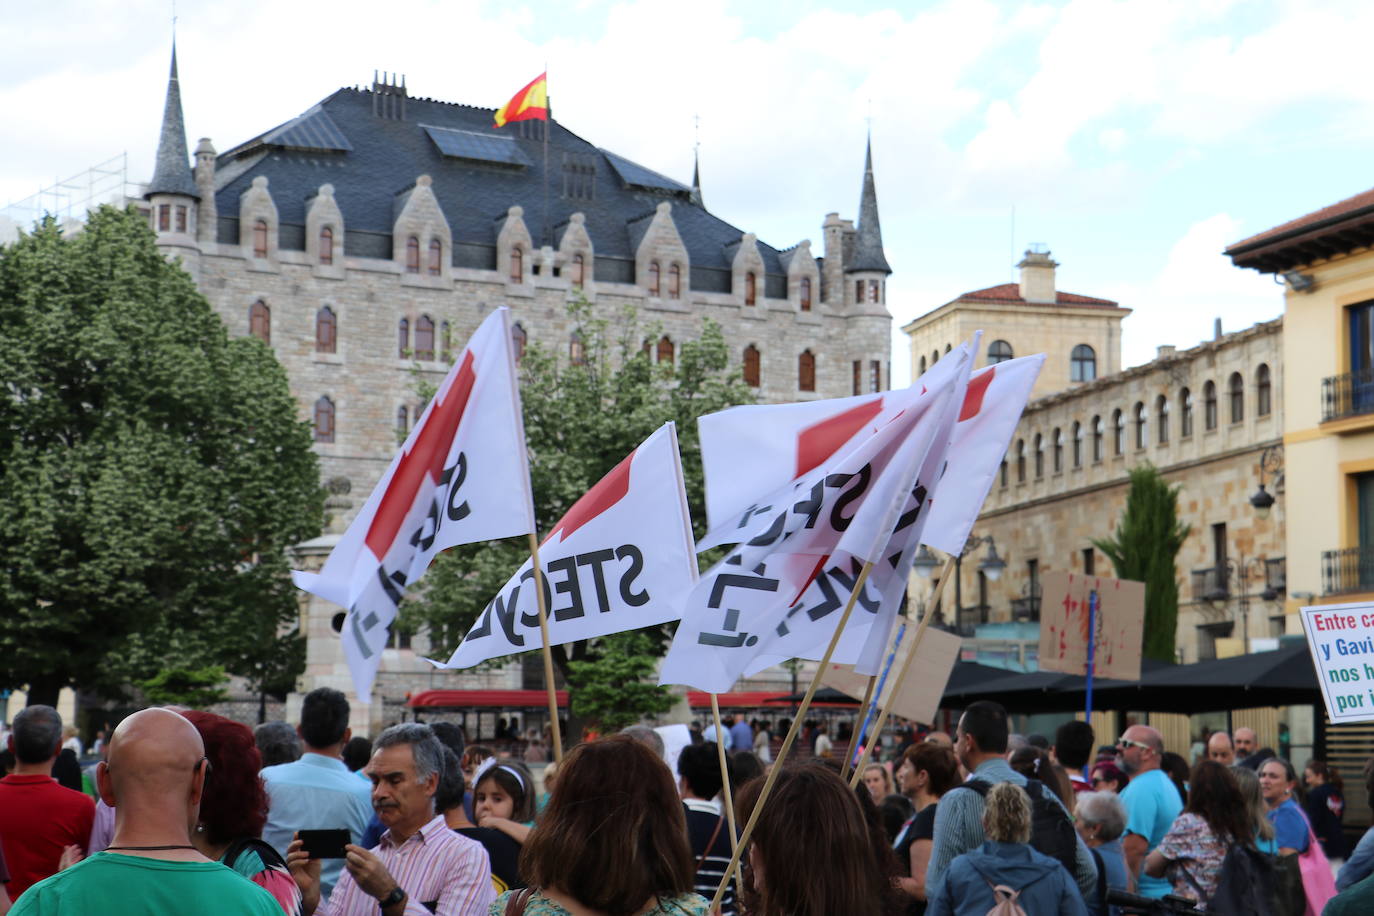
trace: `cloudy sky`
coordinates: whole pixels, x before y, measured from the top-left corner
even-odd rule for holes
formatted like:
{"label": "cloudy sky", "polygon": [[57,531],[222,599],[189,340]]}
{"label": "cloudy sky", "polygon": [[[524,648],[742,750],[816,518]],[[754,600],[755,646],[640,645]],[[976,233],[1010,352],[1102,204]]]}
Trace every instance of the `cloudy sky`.
{"label": "cloudy sky", "polygon": [[[894,376],[903,378],[908,366],[900,325],[965,291],[1008,281],[1025,246],[1044,242],[1060,262],[1059,288],[1117,300],[1136,311],[1125,323],[1125,364],[1147,361],[1160,343],[1186,347],[1209,336],[1215,316],[1231,331],[1281,313],[1281,294],[1270,278],[1236,270],[1219,253],[1226,244],[1373,186],[1374,87],[1364,69],[1374,5],[1356,0],[1067,0],[1063,2],[753,2],[637,0],[548,3],[400,0],[317,3],[179,0],[177,35],[188,136],[210,136],[221,151],[300,113],[341,86],[368,84],[375,69],[405,74],[411,94],[494,108],[548,64],[555,115],[581,136],[686,182],[691,176],[693,142],[699,138],[705,202],[719,215],[781,249],[809,237],[819,252],[824,213],[856,217],[866,127],[871,123],[894,323]],[[52,0],[39,4],[6,3],[0,31],[0,207],[127,151],[131,180],[149,178],[162,106],[171,36],[172,0]]]}

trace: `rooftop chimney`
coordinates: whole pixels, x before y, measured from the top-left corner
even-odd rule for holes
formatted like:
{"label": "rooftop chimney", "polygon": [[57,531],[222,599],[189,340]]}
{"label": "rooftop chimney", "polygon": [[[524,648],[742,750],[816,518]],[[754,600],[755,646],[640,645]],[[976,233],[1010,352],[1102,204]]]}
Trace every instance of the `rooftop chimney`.
{"label": "rooftop chimney", "polygon": [[1056,303],[1055,269],[1059,265],[1051,259],[1048,248],[1040,244],[1033,244],[1026,251],[1023,260],[1017,265],[1020,270],[1019,292],[1022,299],[1031,303]]}

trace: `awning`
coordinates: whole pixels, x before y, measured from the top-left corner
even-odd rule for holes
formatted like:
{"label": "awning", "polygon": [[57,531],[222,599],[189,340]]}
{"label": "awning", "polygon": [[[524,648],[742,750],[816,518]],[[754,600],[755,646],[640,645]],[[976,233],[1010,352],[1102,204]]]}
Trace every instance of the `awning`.
{"label": "awning", "polygon": [[[500,708],[523,709],[547,708],[547,692],[543,690],[476,690],[434,689],[420,692],[409,697],[406,703],[408,707],[485,708]],[[568,708],[568,691],[556,691],[557,704],[561,708]]]}
{"label": "awning", "polygon": [[[781,692],[757,691],[743,691],[718,694],[717,699],[720,708],[758,708],[786,694]],[[688,691],[686,695],[691,708],[711,708],[710,693],[703,691]]]}

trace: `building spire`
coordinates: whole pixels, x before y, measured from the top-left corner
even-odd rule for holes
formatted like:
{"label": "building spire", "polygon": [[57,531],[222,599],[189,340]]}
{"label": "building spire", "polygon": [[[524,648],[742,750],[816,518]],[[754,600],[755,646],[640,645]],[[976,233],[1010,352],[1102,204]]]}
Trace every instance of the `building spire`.
{"label": "building spire", "polygon": [[699,150],[694,150],[694,169],[689,200],[695,205],[704,209],[699,171]]}
{"label": "building spire", "polygon": [[199,199],[199,194],[191,172],[180,96],[175,40],[172,51],[167,93],[153,177],[148,186],[146,197],[159,193],[180,194]]}
{"label": "building spire", "polygon": [[867,141],[865,166],[855,243],[852,260],[846,267],[847,272],[870,271],[888,274],[892,272],[884,254],[872,162],[871,133]]}

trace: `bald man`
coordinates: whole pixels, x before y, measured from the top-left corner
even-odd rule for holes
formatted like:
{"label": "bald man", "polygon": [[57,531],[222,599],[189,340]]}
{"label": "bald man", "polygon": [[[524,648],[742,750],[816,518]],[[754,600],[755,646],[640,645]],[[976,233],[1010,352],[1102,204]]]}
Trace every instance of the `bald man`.
{"label": "bald man", "polygon": [[1161,734],[1150,726],[1134,725],[1125,730],[1118,742],[1117,765],[1130,776],[1130,782],[1120,796],[1128,815],[1122,845],[1128,871],[1137,876],[1137,893],[1142,896],[1158,899],[1172,892],[1169,880],[1142,874],[1142,867],[1149,853],[1157,847],[1183,808],[1181,796],[1167,774],[1160,768],[1164,747]]}
{"label": "bald man", "polygon": [[29,888],[10,911],[13,916],[64,916],[68,914],[107,913],[122,916],[161,916],[186,912],[189,904],[201,907],[212,900],[214,913],[238,916],[281,916],[280,908],[268,892],[224,866],[201,855],[191,843],[209,766],[200,736],[189,720],[167,709],[153,708],[134,714],[118,725],[109,744],[108,762],[97,764],[97,783],[102,799],[115,810],[115,832],[108,848]]}
{"label": "bald man", "polygon": [[1228,767],[1235,763],[1235,752],[1230,738],[1225,732],[1219,731],[1211,735],[1207,744],[1207,754],[1209,759]]}

